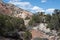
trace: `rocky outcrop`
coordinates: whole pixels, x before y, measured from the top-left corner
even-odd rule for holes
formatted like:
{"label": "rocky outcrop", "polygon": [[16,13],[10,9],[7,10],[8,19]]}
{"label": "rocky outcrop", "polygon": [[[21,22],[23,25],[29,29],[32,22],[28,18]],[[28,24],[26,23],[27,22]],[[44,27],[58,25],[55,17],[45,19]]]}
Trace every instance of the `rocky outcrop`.
{"label": "rocky outcrop", "polygon": [[1,1],[0,2],[0,13],[2,13],[10,16],[17,17],[25,19],[27,16],[31,18],[31,17],[33,14],[32,13],[20,8],[19,8],[12,4],[8,4]]}
{"label": "rocky outcrop", "polygon": [[47,35],[41,31],[37,30],[31,30],[32,36],[32,38],[40,37],[41,38],[48,38],[50,36],[48,35]]}

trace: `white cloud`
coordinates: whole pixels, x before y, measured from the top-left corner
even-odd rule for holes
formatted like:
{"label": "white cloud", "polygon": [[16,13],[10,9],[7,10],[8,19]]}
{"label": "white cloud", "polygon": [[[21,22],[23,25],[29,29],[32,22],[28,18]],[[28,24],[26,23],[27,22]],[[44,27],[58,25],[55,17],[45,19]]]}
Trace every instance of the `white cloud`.
{"label": "white cloud", "polygon": [[[41,12],[52,13],[54,10],[54,8],[50,8],[45,10],[42,8],[37,6],[33,6],[30,2],[21,2],[21,0],[9,0],[11,1],[7,2],[15,5],[23,9],[30,11],[34,13],[37,12]],[[43,0],[40,2],[46,2],[48,0]]]}
{"label": "white cloud", "polygon": [[41,0],[42,3],[47,2],[47,0]]}
{"label": "white cloud", "polygon": [[8,2],[18,2],[22,0],[20,0],[11,0]]}
{"label": "white cloud", "polygon": [[16,5],[21,8],[26,9],[26,10],[31,8],[33,6],[29,3],[31,2],[21,2],[21,0],[11,0],[7,3],[10,3]]}
{"label": "white cloud", "polygon": [[39,6],[34,6],[29,2],[21,2],[21,0],[11,0],[7,3],[10,3],[16,5],[21,8],[26,9],[24,10],[28,10],[32,12],[44,12],[43,8],[37,7]]}
{"label": "white cloud", "polygon": [[19,0],[11,0],[7,3],[10,3],[16,5],[20,5],[18,4],[23,5],[30,5],[30,3],[28,2],[22,2]]}
{"label": "white cloud", "polygon": [[48,10],[47,8],[45,12],[48,13],[53,13],[55,9],[53,8],[49,8]]}
{"label": "white cloud", "polygon": [[44,12],[43,8],[37,7],[39,6],[35,6],[31,9],[37,12]]}

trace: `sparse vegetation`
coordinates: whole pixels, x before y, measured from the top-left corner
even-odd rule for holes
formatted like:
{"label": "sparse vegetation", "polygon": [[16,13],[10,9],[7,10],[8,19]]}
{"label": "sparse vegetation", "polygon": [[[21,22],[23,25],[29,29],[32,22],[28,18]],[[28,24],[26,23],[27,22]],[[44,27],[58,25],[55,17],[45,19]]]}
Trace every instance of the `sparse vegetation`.
{"label": "sparse vegetation", "polygon": [[56,9],[52,15],[53,16],[49,17],[49,21],[51,22],[48,23],[48,27],[52,30],[54,30],[59,31],[60,29],[60,10]]}
{"label": "sparse vegetation", "polygon": [[31,21],[30,19],[29,25],[33,26],[43,22],[43,18],[44,14],[43,12],[39,13],[41,12],[37,12],[37,13],[33,15]]}
{"label": "sparse vegetation", "polygon": [[[53,7],[48,0],[49,4],[50,4],[50,6],[44,8],[43,4],[41,7],[43,6],[43,8],[40,8],[40,6],[39,6],[40,4],[39,5],[35,5],[35,4],[32,5],[32,4],[29,3],[30,1],[27,2],[27,3],[25,1],[24,2],[22,1],[22,3],[21,4],[23,3],[24,4],[24,3],[27,4],[28,3],[28,4],[30,4],[30,6],[29,5],[26,5],[26,7],[22,7],[22,5],[21,5],[21,8],[17,7],[19,4],[15,6],[15,5],[13,5],[14,3],[13,4],[9,4],[9,3],[8,4],[4,2],[2,0],[0,0],[0,37],[7,38],[9,39],[9,38],[12,38],[10,39],[11,40],[11,39],[15,39],[15,40],[31,40],[32,37],[34,38],[35,37],[35,35],[39,37],[37,37],[34,40],[48,40],[49,37],[51,38],[52,37],[52,40],[54,38],[55,39],[57,36],[60,36],[60,10],[59,9],[56,9],[54,10],[54,8],[58,8],[55,6],[55,2],[53,3],[55,7],[54,8],[49,8],[49,7],[51,7],[51,6]],[[54,10],[54,13],[52,13],[52,15],[48,14],[45,15],[45,13],[51,12],[50,11],[53,12],[53,10]],[[41,36],[43,37],[43,38],[39,38],[40,35],[39,34],[42,34]],[[31,12],[35,12],[36,11],[37,13],[32,14]],[[35,33],[34,30],[36,31],[37,30],[37,33],[36,34],[34,34]],[[47,36],[46,38],[44,38],[46,34]],[[43,37],[43,33],[44,33],[44,37]],[[16,0],[14,1],[13,2],[16,2]],[[32,34],[30,32],[33,32]],[[26,9],[25,11],[24,9]],[[27,11],[29,9],[29,11]],[[31,11],[30,13],[29,11]],[[40,11],[39,13],[38,11]],[[41,11],[43,11],[42,13]],[[40,26],[40,24],[42,25]],[[46,28],[46,26],[48,27]],[[33,31],[32,29],[34,29]],[[38,34],[38,35],[36,35],[36,34]],[[48,9],[45,9],[48,8]],[[42,32],[42,33],[39,33]],[[34,2],[36,2],[34,1]],[[21,9],[21,8],[23,8]],[[45,11],[47,11],[45,12]],[[31,18],[31,17],[33,17]],[[28,23],[28,22],[30,22]],[[37,29],[35,30],[35,29]],[[39,31],[41,31],[39,32]],[[48,32],[48,31],[50,31]],[[6,1],[7,2],[7,1]],[[11,1],[12,2],[12,1]],[[18,2],[18,1],[17,1]],[[32,1],[33,2],[33,1]],[[38,2],[38,1],[37,1]],[[52,3],[52,2],[51,3]],[[38,3],[37,3],[38,4]],[[45,5],[45,4],[44,4]],[[25,6],[25,5],[24,6]],[[34,5],[35,5],[35,6]],[[47,6],[47,5],[46,5]],[[57,5],[58,6],[58,5]],[[58,34],[58,35],[57,34]],[[48,36],[49,35],[49,36]],[[54,36],[54,37],[53,37]]]}
{"label": "sparse vegetation", "polygon": [[25,20],[29,20],[31,18],[27,16],[25,19]]}
{"label": "sparse vegetation", "polygon": [[[28,37],[25,39],[29,39],[31,36],[30,32],[29,32],[27,31],[25,26],[24,23],[23,19],[19,18],[11,17],[7,15],[0,14],[0,36],[8,37],[12,38],[16,38],[17,40],[17,38],[21,39],[20,35],[17,33],[21,31],[26,33],[26,34],[27,35],[29,35],[25,37]],[[28,32],[28,34],[27,33]]]}

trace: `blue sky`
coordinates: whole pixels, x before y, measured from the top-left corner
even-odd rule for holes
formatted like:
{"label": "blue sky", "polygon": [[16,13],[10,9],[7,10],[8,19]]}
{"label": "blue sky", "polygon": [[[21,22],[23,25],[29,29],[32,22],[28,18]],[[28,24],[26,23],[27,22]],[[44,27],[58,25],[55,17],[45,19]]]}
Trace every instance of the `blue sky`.
{"label": "blue sky", "polygon": [[53,9],[60,9],[60,0],[3,0],[4,2],[13,4],[23,9],[30,11],[34,13],[35,12],[40,12],[43,11],[41,12],[51,13],[55,10]]}

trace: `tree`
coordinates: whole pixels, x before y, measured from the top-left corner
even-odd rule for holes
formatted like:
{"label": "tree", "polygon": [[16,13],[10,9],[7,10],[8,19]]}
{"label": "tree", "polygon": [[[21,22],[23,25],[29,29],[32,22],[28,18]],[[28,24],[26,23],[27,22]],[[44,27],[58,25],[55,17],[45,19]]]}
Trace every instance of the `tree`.
{"label": "tree", "polygon": [[45,18],[46,22],[49,23],[51,19],[51,15],[49,14],[47,14]]}
{"label": "tree", "polygon": [[[20,35],[17,33],[21,31],[25,32],[27,32],[25,31],[29,32],[26,28],[24,24],[24,20],[20,18],[13,17],[6,15],[0,14],[0,35],[6,37],[17,38],[21,39]],[[29,39],[29,37],[31,37],[30,35],[32,34],[28,33],[29,34],[26,33],[26,35],[30,36],[28,37],[26,38]]]}
{"label": "tree", "polygon": [[[10,32],[10,31],[13,31],[16,30],[16,29],[19,30],[20,28],[22,26],[22,28],[21,29],[23,29],[23,27],[25,27],[25,26],[22,26],[22,25],[24,25],[24,23],[22,19],[19,19],[19,18],[14,18],[6,15],[0,15],[0,29],[3,32],[4,31],[4,32]],[[17,29],[18,27],[19,29]],[[21,25],[21,24],[23,24]]]}
{"label": "tree", "polygon": [[44,12],[37,12],[37,13],[33,15],[31,21],[30,19],[29,25],[36,25],[43,22]]}
{"label": "tree", "polygon": [[[24,34],[24,40],[31,40],[32,36],[30,32],[28,31],[27,30]],[[29,35],[29,36],[28,37],[28,35]]]}
{"label": "tree", "polygon": [[27,16],[25,19],[25,20],[29,20],[31,18]]}
{"label": "tree", "polygon": [[53,30],[59,31],[60,29],[60,10],[55,9],[57,10],[54,11],[54,15],[53,13],[50,21],[51,22],[49,22],[47,27],[48,27]]}

